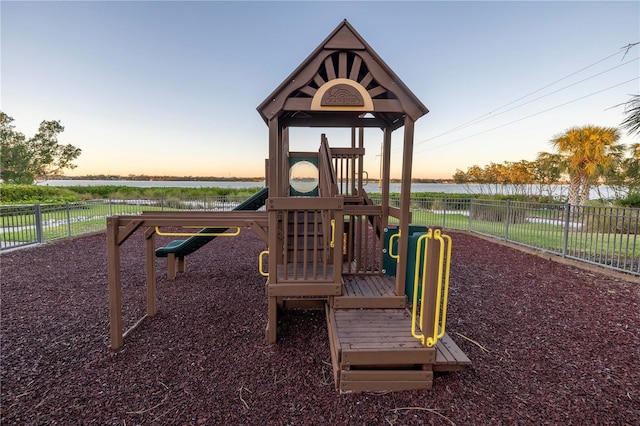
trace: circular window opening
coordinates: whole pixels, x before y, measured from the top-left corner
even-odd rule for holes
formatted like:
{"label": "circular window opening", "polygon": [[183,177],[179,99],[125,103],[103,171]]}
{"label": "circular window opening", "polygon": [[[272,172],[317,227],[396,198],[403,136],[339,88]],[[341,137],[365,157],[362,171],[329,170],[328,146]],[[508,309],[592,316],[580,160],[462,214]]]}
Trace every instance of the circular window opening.
{"label": "circular window opening", "polygon": [[296,191],[302,194],[312,193],[318,187],[318,168],[313,163],[303,160],[295,163],[290,169],[290,186]]}

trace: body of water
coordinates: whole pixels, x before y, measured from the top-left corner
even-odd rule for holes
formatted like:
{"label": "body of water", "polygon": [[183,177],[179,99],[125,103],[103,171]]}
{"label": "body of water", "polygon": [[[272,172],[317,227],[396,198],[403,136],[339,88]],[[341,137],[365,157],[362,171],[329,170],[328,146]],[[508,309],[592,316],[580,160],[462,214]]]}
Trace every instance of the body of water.
{"label": "body of water", "polygon": [[[73,186],[127,186],[147,188],[152,187],[177,187],[194,188],[209,187],[232,188],[264,188],[264,182],[231,181],[148,181],[126,180],[49,180],[39,183],[39,185],[64,187]],[[411,188],[412,192],[426,192],[452,194],[492,194],[499,193],[508,194],[513,192],[513,188],[509,187],[502,188],[502,192],[498,192],[494,186],[474,184],[469,185],[442,183],[412,183]],[[593,187],[589,198],[594,199],[613,197],[607,187]],[[566,196],[568,192],[568,185],[554,185],[551,190],[553,196]],[[377,183],[372,182],[365,185],[365,190],[369,193],[377,193],[382,192]],[[390,193],[400,193],[401,183],[390,183]],[[536,188],[530,192],[537,193]]]}

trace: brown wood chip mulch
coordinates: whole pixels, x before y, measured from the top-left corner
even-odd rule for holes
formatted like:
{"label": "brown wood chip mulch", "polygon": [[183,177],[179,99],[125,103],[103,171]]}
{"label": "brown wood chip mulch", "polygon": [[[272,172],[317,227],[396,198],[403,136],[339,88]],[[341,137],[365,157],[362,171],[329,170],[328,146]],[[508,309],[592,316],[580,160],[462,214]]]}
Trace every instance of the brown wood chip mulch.
{"label": "brown wood chip mulch", "polygon": [[[1,256],[1,396],[0,417],[2,424],[197,425],[323,425],[497,424],[520,425],[565,424],[640,425],[640,283],[564,265],[469,235],[452,233],[454,244],[448,326],[447,331],[474,363],[466,371],[436,375],[433,390],[372,394],[338,394],[334,388],[324,311],[289,311],[280,316],[278,344],[265,345],[266,303],[264,280],[257,272],[257,257],[264,244],[247,230],[238,237],[215,240],[188,258],[187,272],[172,282],[165,279],[165,259],[158,260],[159,315],[144,321],[127,339],[122,350],[110,351],[105,234],[99,234],[6,253]],[[143,236],[139,233],[124,244],[122,252],[124,323],[129,327],[145,313]]]}

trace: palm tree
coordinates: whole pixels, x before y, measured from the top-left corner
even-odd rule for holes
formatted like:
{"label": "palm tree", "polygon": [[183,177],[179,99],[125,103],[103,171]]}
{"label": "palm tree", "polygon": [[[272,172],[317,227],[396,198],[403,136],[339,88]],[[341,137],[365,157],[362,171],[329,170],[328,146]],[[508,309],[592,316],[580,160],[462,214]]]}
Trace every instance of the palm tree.
{"label": "palm tree", "polygon": [[635,133],[640,135],[640,94],[634,94],[636,95],[631,95],[631,99],[625,103],[625,111],[626,117],[620,125],[627,130],[630,135]]}
{"label": "palm tree", "polygon": [[573,205],[585,205],[589,198],[589,193],[592,185],[597,183],[599,178],[605,174],[607,170],[617,167],[624,155],[625,146],[618,143],[620,136],[618,129],[587,125],[582,127],[573,127],[560,134],[556,135],[550,142],[562,158],[565,169],[569,176],[570,181],[569,196],[568,202]]}

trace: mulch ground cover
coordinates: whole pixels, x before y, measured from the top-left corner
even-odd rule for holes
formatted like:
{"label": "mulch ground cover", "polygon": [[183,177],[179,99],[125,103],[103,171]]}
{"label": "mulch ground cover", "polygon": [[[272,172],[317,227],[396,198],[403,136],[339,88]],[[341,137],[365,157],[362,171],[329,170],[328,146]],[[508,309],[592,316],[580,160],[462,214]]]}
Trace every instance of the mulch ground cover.
{"label": "mulch ground cover", "polygon": [[[640,285],[636,280],[561,264],[467,234],[451,233],[454,243],[447,331],[474,363],[463,372],[436,374],[433,390],[384,393],[338,394],[334,387],[324,311],[287,311],[280,316],[277,345],[268,346],[264,337],[267,309],[263,278],[257,272],[257,256],[265,245],[247,230],[238,237],[215,240],[188,258],[187,272],[168,282],[164,259],[157,259],[159,314],[146,320],[126,338],[124,347],[116,351],[109,349],[106,236],[97,234],[6,253],[1,255],[1,394],[0,419],[2,424],[199,425],[372,425],[441,425],[640,424]],[[134,324],[145,313],[144,240],[139,232],[122,245],[123,304],[125,328]]]}

